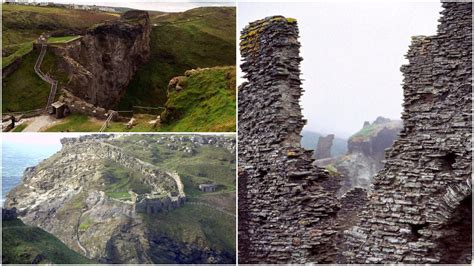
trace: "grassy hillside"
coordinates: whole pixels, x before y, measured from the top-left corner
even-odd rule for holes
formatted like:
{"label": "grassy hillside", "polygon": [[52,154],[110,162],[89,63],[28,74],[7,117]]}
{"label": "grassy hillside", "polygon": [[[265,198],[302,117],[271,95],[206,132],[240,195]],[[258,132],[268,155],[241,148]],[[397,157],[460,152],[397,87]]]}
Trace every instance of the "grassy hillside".
{"label": "grassy hillside", "polygon": [[92,12],[53,7],[42,7],[18,5],[12,5],[2,4],[2,40],[3,44],[2,51],[2,68],[12,62],[16,56],[11,56],[16,53],[19,56],[31,47],[31,42],[37,39],[41,33],[45,32],[66,31],[79,31],[87,28],[95,24],[110,20],[117,19],[119,15],[115,14],[100,12]]}
{"label": "grassy hillside", "polygon": [[[114,145],[120,146],[127,152],[164,170],[178,172],[183,180],[188,203],[174,211],[144,217],[158,232],[180,242],[193,243],[204,247],[208,246],[214,249],[225,250],[235,254],[235,216],[228,214],[236,212],[235,201],[236,182],[235,177],[235,154],[230,153],[227,149],[206,145],[195,148],[192,154],[171,148],[167,145],[192,146],[188,141],[177,144],[168,140],[161,140],[161,143],[157,143],[155,137],[139,135],[132,135],[110,142]],[[203,193],[198,188],[198,184],[209,182],[218,184],[217,192]],[[207,206],[199,203],[209,204],[214,208]]]}
{"label": "grassy hillside", "polygon": [[214,209],[199,205],[185,204],[185,205],[171,212],[165,213],[161,213],[152,217],[149,217],[149,221],[156,225],[155,228],[159,233],[181,242],[193,243],[203,247],[210,247],[217,250],[224,250],[235,254],[235,217],[223,213]]}
{"label": "grassy hillside", "polygon": [[235,67],[216,67],[209,69],[200,71],[185,78],[183,82],[183,91],[172,91],[165,105],[166,109],[161,116],[163,122],[160,131],[190,132],[203,132],[207,131],[216,132],[221,131],[226,132],[235,131],[236,118],[235,117],[236,104],[235,93],[236,71]]}
{"label": "grassy hillside", "polygon": [[68,248],[67,246],[58,239],[40,228],[26,225],[19,219],[13,220],[2,220],[2,264],[44,264],[48,263],[63,264],[72,264],[70,263],[81,264],[94,263],[94,262]]}
{"label": "grassy hillside", "polygon": [[235,51],[236,47],[235,32],[235,7],[206,7],[193,9],[182,13],[172,13],[152,15],[151,53],[149,62],[141,66],[128,87],[125,95],[120,104],[119,109],[124,110],[131,110],[131,106],[139,105],[144,106],[164,106],[166,99],[167,85],[171,78],[181,75],[187,70],[199,67],[207,67],[231,65],[235,65],[236,56]]}
{"label": "grassy hillside", "polygon": [[49,84],[40,79],[36,74],[34,70],[34,66],[38,56],[39,52],[34,51],[25,56],[19,68],[13,73],[4,79],[2,79],[2,111],[5,112],[26,111],[45,107],[50,92],[50,88]]}

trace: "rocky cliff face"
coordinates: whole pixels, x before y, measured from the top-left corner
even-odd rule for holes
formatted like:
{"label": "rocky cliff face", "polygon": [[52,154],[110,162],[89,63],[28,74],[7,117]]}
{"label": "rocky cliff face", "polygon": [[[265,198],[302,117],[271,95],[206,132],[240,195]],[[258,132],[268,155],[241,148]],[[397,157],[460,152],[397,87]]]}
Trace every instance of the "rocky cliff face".
{"label": "rocky cliff face", "polygon": [[[141,173],[141,183],[149,190],[147,194],[174,195],[184,195],[175,179],[168,174],[160,171],[148,164],[126,154],[118,147],[103,142],[104,137],[76,139],[62,139],[63,149],[37,166],[28,168],[25,173],[21,184],[9,193],[6,202],[6,206],[17,208],[21,219],[26,223],[38,226],[58,237],[71,248],[90,258],[106,263],[113,252],[114,261],[129,262],[145,262],[151,260],[147,256],[148,239],[145,235],[146,227],[135,211],[134,203],[109,197],[106,192],[108,177],[104,173],[104,160],[110,160],[128,169]],[[136,258],[135,253],[143,255]]]}
{"label": "rocky cliff face", "polygon": [[399,137],[387,155],[385,166],[373,180],[373,190],[369,195],[369,200],[364,211],[360,212],[360,222],[348,232],[347,244],[350,248],[346,253],[349,262],[356,263],[472,263],[472,130],[472,3],[444,2],[437,36],[414,36],[407,57],[410,63],[402,67],[404,78],[404,112],[402,116],[404,125]]}
{"label": "rocky cliff face", "polygon": [[[112,135],[92,135],[78,138],[66,138],[61,140],[63,149],[37,166],[26,170],[21,184],[12,190],[7,197],[6,206],[17,208],[19,218],[26,223],[37,226],[56,236],[73,250],[91,259],[105,263],[157,263],[166,261],[171,262],[173,258],[187,263],[196,262],[204,263],[213,262],[225,262],[232,255],[210,249],[204,250],[202,246],[183,243],[160,235],[143,219],[144,215],[138,212],[149,213],[146,209],[140,211],[144,203],[135,199],[139,196],[153,202],[151,214],[171,210],[185,203],[184,187],[178,175],[162,171],[150,164],[128,154],[121,148],[114,145],[116,138]],[[118,190],[111,190],[112,187],[121,188],[125,184],[134,185],[128,195],[116,196]],[[120,173],[127,171],[132,177],[123,180],[108,168],[110,164]],[[161,256],[158,252],[165,252],[167,256]],[[127,194],[126,189],[122,194]]]}
{"label": "rocky cliff face", "polygon": [[130,11],[121,16],[121,20],[103,23],[90,28],[83,37],[64,46],[54,46],[50,48],[59,58],[58,66],[66,73],[68,81],[64,88],[87,103],[108,109],[115,108],[138,67],[147,60],[150,52],[150,34],[151,28],[148,13],[143,11]]}
{"label": "rocky cliff face", "polygon": [[340,196],[353,187],[368,187],[372,179],[383,166],[383,162],[386,150],[391,147],[402,128],[402,123],[398,120],[392,120],[382,117],[378,117],[372,124],[366,120],[362,129],[351,137],[348,141],[348,152],[344,155],[328,159],[317,160],[315,164],[322,167],[334,167],[339,172],[344,175],[339,193]]}
{"label": "rocky cliff face", "polygon": [[333,143],[334,137],[333,133],[324,137],[323,136],[319,137],[318,143],[314,155],[316,159],[320,159],[329,158],[331,157],[331,148]]}

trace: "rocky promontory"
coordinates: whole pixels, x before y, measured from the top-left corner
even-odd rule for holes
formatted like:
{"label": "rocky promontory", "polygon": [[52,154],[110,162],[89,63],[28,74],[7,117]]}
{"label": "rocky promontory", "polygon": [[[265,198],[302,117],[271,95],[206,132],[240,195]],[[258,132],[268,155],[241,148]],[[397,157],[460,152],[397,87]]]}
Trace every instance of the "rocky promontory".
{"label": "rocky promontory", "polygon": [[124,93],[127,86],[140,65],[147,61],[150,53],[150,37],[151,27],[148,13],[144,11],[128,11],[118,20],[102,23],[89,28],[84,36],[63,45],[49,46],[58,58],[58,67],[67,77],[67,81],[63,88],[82,100],[90,104],[107,109],[115,108]]}
{"label": "rocky promontory", "polygon": [[391,147],[402,128],[402,122],[399,120],[393,120],[378,116],[372,124],[368,121],[364,122],[362,129],[350,137],[347,142],[348,150],[345,155],[329,158],[317,158],[316,165],[323,167],[328,167],[329,169],[336,170],[344,176],[339,193],[341,195],[347,191],[354,187],[368,187],[373,177],[383,166],[383,162],[386,150]]}
{"label": "rocky promontory", "polygon": [[[62,140],[63,148],[54,155],[35,167],[31,167],[26,170],[21,183],[8,194],[5,206],[18,208],[18,217],[27,224],[37,226],[58,237],[71,248],[87,257],[98,261],[107,262],[109,257],[114,257],[114,261],[142,263],[151,261],[146,255],[148,241],[145,235],[146,229],[139,212],[147,212],[156,213],[162,211],[168,211],[184,203],[185,197],[180,177],[172,173],[163,172],[151,165],[125,153],[121,148],[104,142],[109,138],[94,136],[87,138]],[[136,200],[137,195],[147,199],[146,203]],[[128,187],[121,187],[117,185],[128,181]],[[141,258],[132,254],[143,254]],[[136,210],[144,206],[146,210]],[[124,178],[124,171],[129,176]]]}

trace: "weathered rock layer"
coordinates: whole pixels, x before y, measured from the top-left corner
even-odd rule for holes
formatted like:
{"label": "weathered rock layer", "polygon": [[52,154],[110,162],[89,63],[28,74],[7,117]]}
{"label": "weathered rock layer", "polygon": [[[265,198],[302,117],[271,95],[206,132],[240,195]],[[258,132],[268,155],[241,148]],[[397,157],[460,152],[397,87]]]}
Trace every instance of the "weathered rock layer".
{"label": "weathered rock layer", "polygon": [[153,213],[179,207],[184,201],[185,197],[181,180],[177,175],[160,171],[150,164],[128,155],[120,148],[104,142],[108,136],[100,135],[89,137],[82,137],[78,139],[62,139],[63,149],[35,167],[31,167],[26,170],[21,184],[13,189],[7,196],[6,206],[10,208],[14,207],[18,209],[19,218],[27,224],[35,225],[56,236],[71,248],[89,258],[103,262],[138,263],[151,263],[154,252],[150,248],[150,241],[154,236],[148,233],[147,225],[138,213],[145,203],[141,201],[124,201],[111,198],[103,191],[107,189],[106,179],[104,175],[104,160],[112,161],[122,167],[140,174],[141,178],[140,183],[151,191],[141,195],[153,201]]}
{"label": "weathered rock layer", "polygon": [[93,27],[81,38],[61,46],[55,45],[50,48],[59,58],[58,67],[68,75],[68,81],[64,88],[87,103],[108,109],[114,109],[124,93],[126,88],[139,66],[148,59],[150,51],[150,36],[151,28],[148,13],[143,11],[130,11],[123,14],[120,20],[103,23]]}
{"label": "weathered rock layer", "polygon": [[358,263],[470,263],[472,259],[471,229],[472,221],[471,202],[472,194],[471,173],[472,152],[471,148],[472,100],[472,3],[451,3],[445,2],[438,28],[438,34],[430,37],[420,36],[414,38],[407,56],[409,63],[401,68],[404,75],[404,112],[402,117],[404,125],[399,138],[388,153],[385,168],[373,179],[373,191],[369,196],[369,201],[365,210],[361,213],[359,224],[348,233],[348,242],[351,249],[345,254],[349,262]]}

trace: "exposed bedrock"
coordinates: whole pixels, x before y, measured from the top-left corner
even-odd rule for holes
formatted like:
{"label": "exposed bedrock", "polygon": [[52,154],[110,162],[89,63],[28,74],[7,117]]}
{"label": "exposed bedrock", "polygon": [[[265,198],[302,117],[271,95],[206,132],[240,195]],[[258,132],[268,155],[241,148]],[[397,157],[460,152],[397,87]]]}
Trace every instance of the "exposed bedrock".
{"label": "exposed bedrock", "polygon": [[[156,236],[149,232],[149,226],[142,218],[141,212],[148,212],[138,209],[146,205],[154,206],[151,213],[170,211],[184,203],[184,190],[179,176],[159,170],[155,166],[127,154],[119,147],[106,143],[110,136],[104,135],[93,135],[76,139],[70,138],[61,139],[64,148],[35,167],[27,168],[22,179],[22,183],[10,191],[6,199],[5,206],[17,209],[19,218],[25,223],[37,226],[54,235],[75,251],[97,261],[105,263],[152,263],[161,261],[154,261],[155,251],[149,242]],[[142,189],[136,193],[129,191],[132,195],[131,200],[111,198],[108,193],[108,189],[119,181],[114,181],[117,177],[110,174],[105,168],[106,163],[118,169],[126,169],[134,173]],[[148,202],[137,199],[137,193]]]}
{"label": "exposed bedrock", "polygon": [[334,134],[330,134],[326,136],[320,136],[318,140],[317,146],[314,155],[316,159],[320,159],[329,158],[331,157],[331,148],[333,144],[334,136]]}
{"label": "exposed bedrock", "polygon": [[379,117],[372,123],[366,121],[362,129],[347,140],[348,150],[346,154],[335,157],[323,159],[316,158],[315,164],[321,167],[334,167],[340,173],[346,177],[342,179],[341,187],[338,194],[341,195],[351,189],[358,186],[367,188],[370,184],[373,177],[382,169],[386,151],[392,146],[402,128],[402,124],[400,120],[393,120],[381,117]]}
{"label": "exposed bedrock", "polygon": [[360,222],[348,232],[346,242],[350,248],[345,254],[350,263],[471,263],[472,258],[471,229],[472,221],[471,204],[472,192],[472,135],[471,131],[472,119],[472,78],[472,3],[454,3],[445,2],[436,36],[414,36],[407,57],[410,63],[401,68],[404,75],[404,111],[402,116],[404,127],[392,148],[386,155],[386,164],[373,180],[373,190],[369,195],[369,202],[360,214]]}
{"label": "exposed bedrock", "polygon": [[86,102],[107,109],[114,109],[125,92],[127,86],[140,65],[148,59],[150,51],[150,36],[151,28],[148,13],[144,11],[128,11],[118,20],[99,24],[87,30],[86,34],[81,38],[64,45],[55,45],[50,48],[59,58],[58,67],[67,74],[67,83],[64,88]]}

